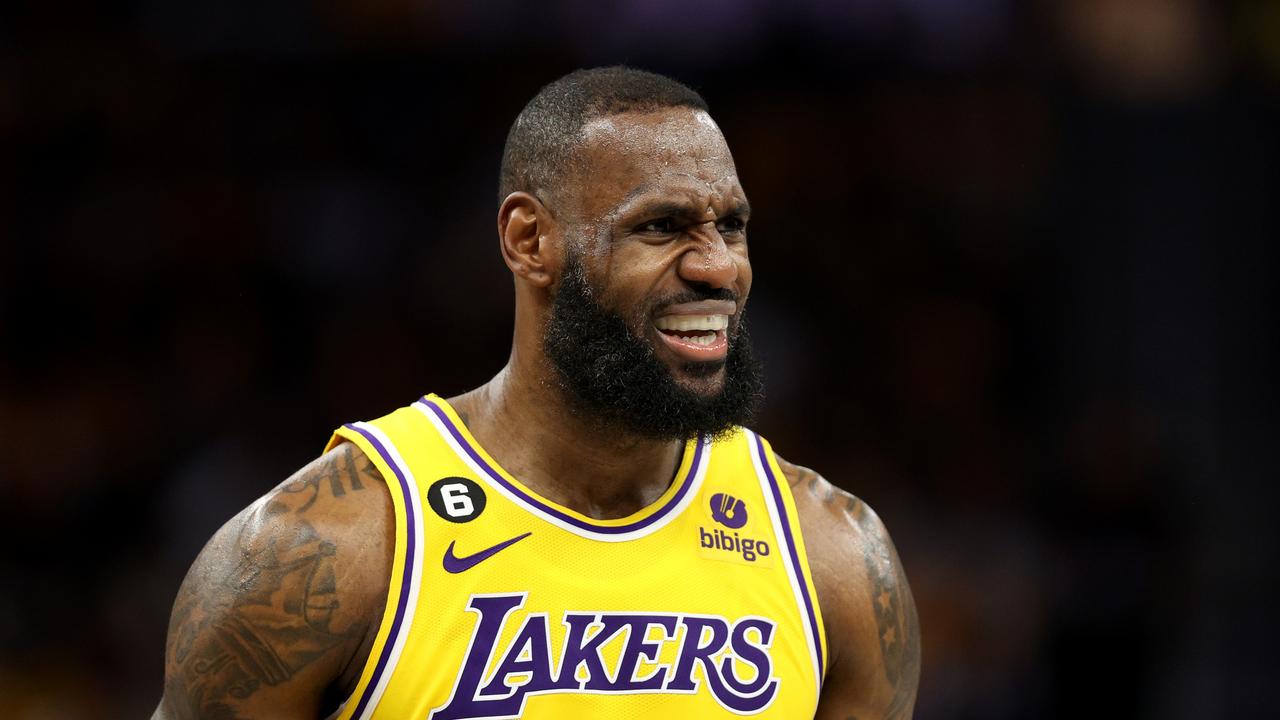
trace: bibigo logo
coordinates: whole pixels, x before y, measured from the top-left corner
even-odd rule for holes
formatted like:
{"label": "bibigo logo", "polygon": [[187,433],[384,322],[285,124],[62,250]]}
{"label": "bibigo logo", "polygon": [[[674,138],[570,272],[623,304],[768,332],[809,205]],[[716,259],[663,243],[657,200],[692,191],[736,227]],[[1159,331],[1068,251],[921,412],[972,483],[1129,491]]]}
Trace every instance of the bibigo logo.
{"label": "bibigo logo", "polygon": [[[769,556],[771,549],[767,541],[741,537],[738,532],[731,533],[719,528],[707,529],[699,526],[699,536],[700,546],[705,550],[721,550],[736,554],[745,562],[754,563],[757,559]],[[744,527],[748,519],[748,511],[744,501],[727,493],[714,493],[709,502],[712,520],[718,524],[735,531]]]}

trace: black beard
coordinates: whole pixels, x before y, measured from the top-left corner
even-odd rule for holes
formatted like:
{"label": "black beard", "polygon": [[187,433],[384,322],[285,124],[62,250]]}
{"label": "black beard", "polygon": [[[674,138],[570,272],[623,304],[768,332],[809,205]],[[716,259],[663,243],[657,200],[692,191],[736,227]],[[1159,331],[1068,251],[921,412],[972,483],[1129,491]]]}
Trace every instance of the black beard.
{"label": "black beard", "polygon": [[[725,367],[724,385],[719,392],[705,396],[680,386],[643,336],[643,329],[651,321],[646,311],[637,312],[630,324],[624,316],[607,310],[596,301],[577,256],[569,256],[553,302],[551,316],[544,334],[543,349],[556,371],[558,382],[574,411],[608,427],[642,437],[661,440],[686,440],[702,433],[715,438],[751,421],[763,398],[762,366],[752,353],[750,340],[742,315],[729,332],[727,358],[722,362],[690,362],[681,369],[693,375],[707,376]],[[709,290],[661,300],[657,306],[708,299],[737,299],[729,290]]]}

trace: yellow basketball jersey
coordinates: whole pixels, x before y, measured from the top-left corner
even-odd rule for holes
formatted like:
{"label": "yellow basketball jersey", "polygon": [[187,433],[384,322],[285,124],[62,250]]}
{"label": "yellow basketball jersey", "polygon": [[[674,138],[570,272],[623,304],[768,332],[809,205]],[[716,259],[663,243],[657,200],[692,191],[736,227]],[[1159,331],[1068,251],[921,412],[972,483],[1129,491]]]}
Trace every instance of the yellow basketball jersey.
{"label": "yellow basketball jersey", "polygon": [[338,713],[339,719],[452,720],[466,718],[694,718],[715,717],[812,718],[826,665],[825,636],[790,490],[766,441],[741,427],[714,443],[701,438],[688,442],[673,485],[652,506],[624,519],[596,520],[538,496],[500,467],[478,444],[452,408],[434,394],[376,421],[350,424],[336,431],[329,445],[352,441],[375,463],[389,485],[395,511],[395,554],[385,615],[356,689]]}

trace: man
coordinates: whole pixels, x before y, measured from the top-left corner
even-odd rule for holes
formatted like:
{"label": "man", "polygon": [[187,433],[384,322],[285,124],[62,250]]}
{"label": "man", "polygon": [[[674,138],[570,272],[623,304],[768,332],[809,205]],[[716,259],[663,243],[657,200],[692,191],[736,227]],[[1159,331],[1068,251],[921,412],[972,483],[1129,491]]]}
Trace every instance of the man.
{"label": "man", "polygon": [[195,562],[175,602],[166,653],[166,685],[156,718],[402,718],[731,717],[907,718],[912,713],[919,673],[919,632],[911,593],[885,528],[869,508],[814,473],[775,456],[765,441],[744,428],[761,396],[760,375],[742,318],[753,278],[745,241],[749,207],[727,145],[700,95],[673,80],[625,67],[574,72],[544,88],[525,108],[510,131],[504,153],[497,224],[502,256],[514,276],[516,295],[514,346],[507,366],[486,385],[447,401],[432,394],[378,421],[350,424],[336,432],[327,452],[219,529]]}

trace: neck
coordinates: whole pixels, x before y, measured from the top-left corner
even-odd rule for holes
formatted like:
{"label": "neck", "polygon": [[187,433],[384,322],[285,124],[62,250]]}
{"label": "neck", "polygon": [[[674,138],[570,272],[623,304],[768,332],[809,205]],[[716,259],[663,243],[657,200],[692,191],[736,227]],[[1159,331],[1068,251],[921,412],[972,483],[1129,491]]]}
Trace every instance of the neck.
{"label": "neck", "polygon": [[655,440],[642,438],[614,429],[604,429],[593,418],[577,413],[560,387],[544,379],[545,367],[526,367],[514,353],[508,365],[484,386],[450,400],[474,436],[498,462],[532,490],[546,498],[596,519],[613,519],[631,515],[656,501],[670,486],[681,461],[684,443],[677,440]]}

